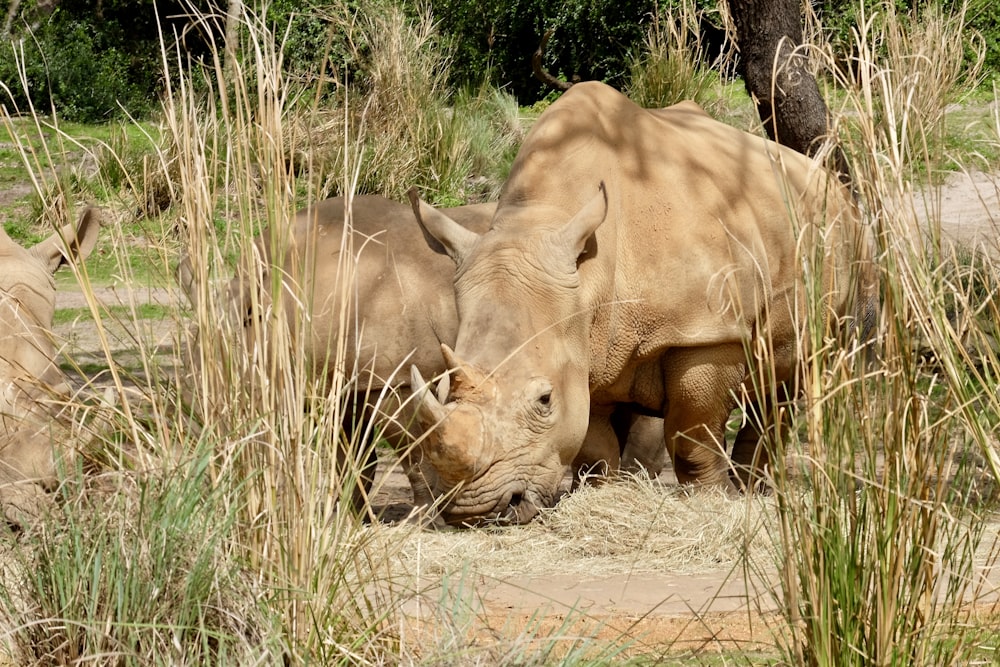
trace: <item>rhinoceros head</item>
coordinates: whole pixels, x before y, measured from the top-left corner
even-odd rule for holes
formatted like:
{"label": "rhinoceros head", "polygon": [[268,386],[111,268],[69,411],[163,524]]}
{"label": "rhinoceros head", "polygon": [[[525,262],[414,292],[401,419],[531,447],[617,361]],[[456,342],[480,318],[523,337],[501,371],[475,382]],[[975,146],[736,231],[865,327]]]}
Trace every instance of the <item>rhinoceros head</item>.
{"label": "rhinoceros head", "polygon": [[[52,396],[69,392],[66,379],[56,364],[51,329],[55,306],[55,286],[53,275],[58,268],[74,257],[85,258],[95,245],[100,224],[97,209],[87,209],[76,225],[68,225],[29,249],[21,248],[0,226],[0,486],[25,480],[50,481],[54,473],[51,436],[43,432],[57,411],[58,401],[52,402]],[[6,505],[14,491],[3,487],[0,491],[0,505]]]}
{"label": "rhinoceros head", "polygon": [[[77,225],[67,225],[43,241],[28,249],[15,242],[0,227],[0,331],[0,382],[18,387],[18,392],[28,392],[27,387],[40,383],[49,385],[61,381],[62,377],[54,362],[54,351],[50,333],[55,309],[55,293],[54,272],[73,257],[85,258],[95,245],[100,222],[96,209],[86,209]],[[8,406],[6,412],[17,410]]]}
{"label": "rhinoceros head", "polygon": [[[583,306],[577,260],[608,211],[603,185],[600,193],[579,211],[561,212],[553,207],[509,207],[499,211],[490,230],[481,236],[469,231],[410,194],[419,223],[457,263],[455,286],[459,328],[454,352],[446,345],[441,346],[452,382],[439,388],[437,396],[427,390],[418,372],[413,377],[419,425],[428,430],[423,450],[438,473],[441,494],[448,494],[442,512],[446,521],[457,525],[493,520],[520,523],[531,519],[539,509],[554,504],[565,472],[579,451],[589,423],[589,314]],[[513,219],[531,215],[530,233],[511,231]]]}

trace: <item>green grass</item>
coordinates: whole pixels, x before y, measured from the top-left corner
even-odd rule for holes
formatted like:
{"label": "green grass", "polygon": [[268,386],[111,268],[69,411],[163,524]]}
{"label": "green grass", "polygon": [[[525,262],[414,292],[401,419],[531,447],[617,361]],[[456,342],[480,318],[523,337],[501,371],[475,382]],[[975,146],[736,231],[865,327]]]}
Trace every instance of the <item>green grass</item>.
{"label": "green grass", "polygon": [[87,490],[85,477],[70,474],[62,502],[44,522],[45,529],[24,535],[0,597],[0,605],[8,614],[18,607],[18,596],[28,594],[41,605],[31,610],[32,621],[13,630],[23,649],[22,659],[35,665],[67,664],[87,656],[114,655],[120,665],[237,664],[277,651],[267,640],[269,620],[249,580],[242,575],[237,556],[226,547],[235,521],[217,492],[209,491],[207,458],[203,452],[172,473],[145,475],[118,480],[123,484],[115,495]]}
{"label": "green grass", "polygon": [[[127,306],[112,306],[102,308],[102,317],[107,316],[117,319],[133,318],[142,320],[155,319],[165,319],[171,317],[175,314],[175,308],[153,303],[140,304],[134,309]],[[68,308],[66,309],[56,309],[53,321],[55,325],[64,324],[80,320],[90,320],[94,318],[90,308]]]}

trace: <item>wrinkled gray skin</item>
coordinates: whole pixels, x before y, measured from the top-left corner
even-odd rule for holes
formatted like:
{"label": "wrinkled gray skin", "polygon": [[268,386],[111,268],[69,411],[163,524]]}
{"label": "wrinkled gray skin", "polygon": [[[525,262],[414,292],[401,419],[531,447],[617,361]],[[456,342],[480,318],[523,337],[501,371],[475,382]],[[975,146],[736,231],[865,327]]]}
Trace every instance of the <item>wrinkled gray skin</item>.
{"label": "wrinkled gray skin", "polygon": [[[422,433],[413,417],[409,375],[404,369],[412,363],[430,378],[447,371],[440,352],[441,343],[454,344],[458,325],[452,286],[454,265],[447,257],[431,250],[419,228],[413,224],[410,207],[377,195],[355,196],[352,211],[353,247],[357,262],[354,308],[349,317],[345,365],[350,370],[356,363],[360,374],[357,386],[368,390],[357,394],[355,404],[365,406],[361,415],[346,415],[345,423],[354,425],[365,441],[376,432],[403,455],[403,465],[412,487],[416,506],[430,506],[440,485],[434,469],[424,461],[419,447],[411,447]],[[285,256],[284,273],[288,280],[300,280],[305,273],[303,248],[314,251],[315,273],[310,298],[313,305],[312,336],[305,351],[320,373],[337,344],[342,293],[337,259],[342,251],[345,198],[335,197],[318,203],[296,214],[290,236],[292,249]],[[496,205],[492,203],[445,209],[451,219],[474,233],[486,231]],[[241,314],[252,318],[252,299],[269,299],[268,289],[254,289],[239,275],[231,281],[227,293]],[[650,453],[633,444],[630,460],[656,474],[664,463],[656,457],[663,444],[646,439],[654,451]],[[272,261],[271,237],[266,231],[255,241],[264,267]],[[394,390],[383,395],[376,415],[371,406],[389,385]],[[287,299],[291,320],[295,321],[296,299]],[[181,266],[181,283],[190,283],[190,272]],[[630,426],[631,415],[622,415],[624,433]],[[365,482],[370,487],[373,469],[368,469]],[[188,294],[194,300],[195,294],[188,284]],[[269,274],[260,275],[267,285]],[[266,302],[256,312],[267,310]]]}
{"label": "wrinkled gray skin", "polygon": [[453,376],[446,400],[425,389],[415,368],[413,381],[421,399],[419,420],[430,432],[424,448],[443,486],[435,492],[453,494],[442,514],[451,524],[490,521],[524,522],[555,501],[563,470],[603,462],[614,468],[619,455],[610,418],[618,405],[647,410],[664,418],[663,437],[680,483],[735,490],[758,479],[768,461],[752,418],[737,435],[730,461],[725,444],[725,423],[743,395],[750,410],[768,416],[748,379],[748,349],[772,371],[763,396],[783,395],[795,372],[804,305],[798,244],[823,251],[818,268],[830,332],[869,329],[877,313],[877,285],[865,236],[846,191],[807,157],[716,121],[690,101],[662,110],[643,110],[604,83],[576,84],[541,115],[518,152],[488,233],[469,232],[410,193],[417,219],[456,262],[455,291],[460,323],[454,350],[441,348]]}
{"label": "wrinkled gray skin", "polygon": [[71,259],[83,260],[96,244],[100,221],[97,209],[86,209],[76,225],[68,225],[32,248],[26,249],[15,243],[0,226],[0,504],[8,521],[22,523],[34,516],[46,502],[44,491],[56,483],[56,458],[70,456],[72,451],[58,449],[59,442],[69,434],[61,416],[61,406],[69,397],[70,389],[67,379],[55,363],[55,351],[51,331],[55,307],[55,271]]}

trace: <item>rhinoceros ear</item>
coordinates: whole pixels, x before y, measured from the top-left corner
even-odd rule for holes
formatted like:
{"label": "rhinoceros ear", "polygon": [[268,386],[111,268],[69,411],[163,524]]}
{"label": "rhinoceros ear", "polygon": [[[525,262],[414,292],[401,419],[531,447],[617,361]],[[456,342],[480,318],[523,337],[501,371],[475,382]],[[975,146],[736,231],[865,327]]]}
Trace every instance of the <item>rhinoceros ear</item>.
{"label": "rhinoceros ear", "polygon": [[95,247],[101,223],[98,209],[90,207],[84,211],[76,225],[68,224],[45,240],[32,247],[29,251],[40,259],[49,269],[53,273],[73,256],[80,261],[86,258]]}
{"label": "rhinoceros ear", "polygon": [[606,188],[603,180],[599,186],[599,192],[581,209],[570,220],[564,227],[557,232],[561,247],[566,249],[572,254],[569,258],[574,264],[583,252],[589,239],[606,218],[608,210],[608,202]]}
{"label": "rhinoceros ear", "polygon": [[411,188],[408,193],[413,211],[418,222],[430,247],[436,252],[448,255],[458,265],[478,240],[479,235],[467,229],[443,213],[422,201],[419,197],[416,188]]}

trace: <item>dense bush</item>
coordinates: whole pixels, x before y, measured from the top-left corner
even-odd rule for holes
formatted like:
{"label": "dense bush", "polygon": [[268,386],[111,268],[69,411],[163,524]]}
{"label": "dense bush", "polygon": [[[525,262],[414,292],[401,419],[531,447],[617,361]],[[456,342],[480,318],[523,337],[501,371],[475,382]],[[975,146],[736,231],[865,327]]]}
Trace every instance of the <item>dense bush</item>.
{"label": "dense bush", "polygon": [[[987,72],[1000,73],[1000,4],[993,0],[884,0],[893,4],[896,11],[901,15],[911,12],[918,16],[920,11],[927,6],[937,5],[946,11],[957,11],[967,2],[966,20],[969,28],[982,36],[986,49],[984,66]],[[855,0],[821,0],[815,3],[823,28],[830,37],[842,60],[846,61],[852,54],[853,43],[852,32],[860,20],[860,3]],[[868,18],[877,13],[881,13],[880,8],[883,3],[877,0],[870,0],[865,4]],[[970,48],[967,57],[971,62],[975,59],[975,55]]]}
{"label": "dense bush", "polygon": [[[555,30],[545,53],[546,68],[562,78],[599,79],[621,88],[628,81],[630,61],[642,47],[655,11],[663,11],[681,4],[678,0],[565,0],[561,3],[542,0],[518,0],[508,3],[490,3],[479,0],[442,0],[433,6],[441,31],[453,40],[455,51],[452,73],[460,83],[477,83],[486,81],[509,88],[522,104],[529,104],[544,96],[549,90],[532,76],[530,60],[546,30]],[[698,7],[712,12],[716,7],[716,0],[699,0]],[[705,47],[718,49],[719,44],[714,40]]]}
{"label": "dense bush", "polygon": [[[143,116],[155,107],[163,84],[159,15],[164,36],[168,43],[180,38],[185,58],[209,53],[212,32],[217,32],[217,22],[193,22],[188,18],[194,3],[170,0],[155,3],[151,0],[62,0],[57,3],[22,2],[11,23],[0,52],[0,79],[7,88],[10,99],[5,102],[23,110],[30,99],[41,113],[56,109],[64,119],[87,122],[101,122],[129,114]],[[3,16],[7,16],[8,8],[2,7]]]}
{"label": "dense bush", "polygon": [[[209,53],[213,42],[221,43],[224,3],[207,0],[60,0],[56,2],[23,1],[9,28],[13,43],[0,44],[0,81],[9,88],[10,102],[23,110],[29,95],[41,111],[56,107],[65,119],[96,122],[122,116],[122,108],[139,116],[156,107],[163,85],[158,16],[163,23],[162,34],[171,43],[179,37],[181,58],[199,59]],[[544,59],[548,71],[563,78],[600,79],[624,89],[630,77],[630,68],[642,50],[654,12],[674,9],[681,0],[513,0],[505,4],[478,0],[436,0],[430,8],[452,57],[451,82],[460,86],[488,84],[504,87],[523,104],[532,104],[550,91],[532,76],[530,59],[545,31],[554,30]],[[283,41],[285,71],[305,80],[321,75],[335,81],[352,80],[363,65],[356,56],[368,48],[363,44],[351,44],[345,26],[355,21],[362,4],[366,12],[401,5],[411,18],[419,13],[419,0],[346,0],[315,2],[308,0],[275,0],[269,4],[266,19]],[[1000,5],[993,0],[969,0],[969,26],[981,34],[987,47],[986,66],[989,71],[1000,71]],[[856,0],[813,0],[826,31],[841,48],[845,61],[850,55],[850,34],[858,18]],[[702,14],[702,47],[709,61],[716,57],[725,42],[717,15],[720,0],[696,0]],[[891,0],[901,12],[933,2],[952,9],[964,0]],[[195,22],[187,17],[194,11],[205,11],[209,18]],[[0,16],[7,16],[10,2],[0,2]],[[17,62],[21,63],[26,86],[22,85]],[[252,11],[260,11],[259,3],[247,2]],[[168,46],[170,58],[178,51]]]}

